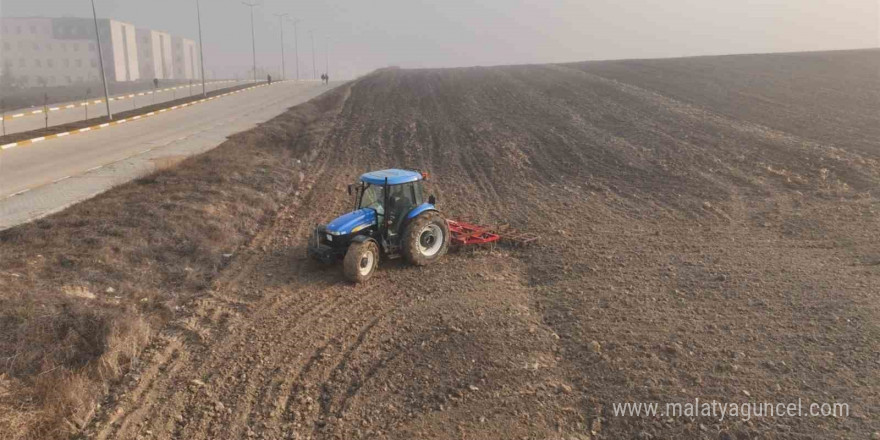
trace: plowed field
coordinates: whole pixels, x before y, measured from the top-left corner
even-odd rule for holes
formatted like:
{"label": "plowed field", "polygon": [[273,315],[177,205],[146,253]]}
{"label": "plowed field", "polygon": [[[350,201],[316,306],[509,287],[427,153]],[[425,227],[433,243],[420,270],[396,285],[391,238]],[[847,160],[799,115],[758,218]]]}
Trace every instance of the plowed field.
{"label": "plowed field", "polygon": [[[44,220],[2,233],[0,273],[20,275],[0,280],[0,297],[58,291],[73,284],[98,293],[75,302],[115,304],[129,316],[145,316],[152,330],[149,345],[108,388],[99,408],[76,429],[90,439],[338,438],[575,439],[662,438],[869,438],[880,429],[880,132],[880,51],[862,51],[650,61],[423,70],[383,69],[317,98],[307,119],[298,108],[203,155],[141,182],[127,185]],[[340,267],[326,267],[304,258],[309,229],[350,208],[345,186],[367,169],[418,168],[432,173],[427,188],[447,215],[514,227],[541,236],[533,246],[454,250],[438,264],[417,269],[397,260],[380,262],[380,271],[364,286],[345,283]],[[274,203],[238,211],[230,208],[247,200],[232,195],[257,171],[235,169],[224,185],[191,186],[179,222],[210,227],[206,245],[186,254],[156,226],[142,237],[146,216],[127,216],[132,235],[113,236],[113,206],[166,210],[162,188],[178,177],[227,175],[223,158],[258,154],[261,177],[291,171],[258,188]],[[616,403],[694,401],[760,402],[847,403],[849,414],[837,417],[624,416],[613,413]],[[74,373],[103,359],[98,352],[92,360],[61,365]],[[87,208],[104,220],[77,221]],[[63,251],[61,232],[80,245]],[[33,369],[10,376],[26,385]]]}

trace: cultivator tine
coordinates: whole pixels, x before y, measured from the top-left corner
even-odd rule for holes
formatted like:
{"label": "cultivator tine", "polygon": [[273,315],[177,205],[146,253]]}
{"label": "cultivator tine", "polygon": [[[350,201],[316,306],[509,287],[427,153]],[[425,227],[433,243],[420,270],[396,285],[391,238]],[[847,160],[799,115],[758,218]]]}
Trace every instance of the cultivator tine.
{"label": "cultivator tine", "polygon": [[449,219],[447,222],[449,226],[452,240],[455,244],[464,245],[492,243],[498,241],[509,243],[517,247],[524,246],[532,243],[538,239],[537,235],[516,230],[509,225],[505,224],[498,226],[482,226],[474,222],[459,219],[455,220]]}
{"label": "cultivator tine", "polygon": [[459,245],[485,244],[494,242],[499,240],[500,236],[491,232],[488,228],[464,221],[447,219],[447,223],[449,227],[452,242]]}
{"label": "cultivator tine", "polygon": [[536,234],[529,233],[520,231],[512,227],[508,224],[503,224],[491,229],[491,231],[501,236],[502,242],[507,242],[517,247],[529,245],[539,238]]}

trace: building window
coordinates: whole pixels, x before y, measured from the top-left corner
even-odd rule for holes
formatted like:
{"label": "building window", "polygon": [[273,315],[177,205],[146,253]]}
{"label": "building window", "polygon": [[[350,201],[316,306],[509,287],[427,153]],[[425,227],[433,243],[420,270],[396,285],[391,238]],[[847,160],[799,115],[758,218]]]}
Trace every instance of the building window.
{"label": "building window", "polygon": [[69,59],[63,59],[63,63],[64,67],[69,67],[70,64]]}
{"label": "building window", "polygon": [[62,51],[66,51],[67,49],[66,43],[62,43],[64,42],[60,43],[60,46]]}
{"label": "building window", "polygon": [[67,84],[71,84],[72,82],[72,78],[69,76],[65,76],[65,77]]}
{"label": "building window", "polygon": [[51,51],[52,49],[52,47],[51,43],[46,43],[46,49],[47,51]]}
{"label": "building window", "polygon": [[82,76],[78,76],[77,78],[77,82],[83,82],[83,78]]}
{"label": "building window", "polygon": [[19,61],[19,66],[23,68],[26,67],[26,60],[24,58],[20,58]]}
{"label": "building window", "polygon": [[11,50],[11,46],[8,42],[4,42],[3,44],[4,50],[8,50],[7,51]]}
{"label": "building window", "polygon": [[22,30],[21,26],[16,26],[16,32],[17,34],[21,34],[22,32]]}
{"label": "building window", "polygon": [[77,52],[79,50],[79,46],[78,43],[73,43],[72,46],[74,52]]}
{"label": "building window", "polygon": [[37,43],[33,43],[33,47],[35,51],[39,51],[40,49],[39,44]]}
{"label": "building window", "polygon": [[41,60],[37,59],[35,59],[34,62],[35,67],[42,67],[42,63]]}
{"label": "building window", "polygon": [[95,59],[92,59],[91,62],[91,66],[93,67],[97,67],[97,63]]}
{"label": "building window", "polygon": [[75,62],[76,67],[82,67],[82,60],[80,59],[76,59]]}
{"label": "building window", "polygon": [[46,66],[51,68],[54,67],[54,63],[52,59],[47,59],[47,60],[46,64],[48,65]]}

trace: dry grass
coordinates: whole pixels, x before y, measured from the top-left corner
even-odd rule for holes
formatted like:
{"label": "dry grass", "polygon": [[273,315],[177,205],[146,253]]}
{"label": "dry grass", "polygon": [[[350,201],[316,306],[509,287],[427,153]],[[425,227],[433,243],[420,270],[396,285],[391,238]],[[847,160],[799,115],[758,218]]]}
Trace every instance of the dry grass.
{"label": "dry grass", "polygon": [[299,184],[297,165],[311,141],[306,127],[344,98],[339,90],[297,107],[253,130],[238,134],[211,152],[176,163],[163,163],[158,172],[119,187],[48,218],[0,232],[0,439],[64,438],[84,425],[109,385],[130,367],[155,331],[174,315],[175,309],[206,289],[228,261],[226,256],[248,242],[269,216],[279,209],[281,200]]}

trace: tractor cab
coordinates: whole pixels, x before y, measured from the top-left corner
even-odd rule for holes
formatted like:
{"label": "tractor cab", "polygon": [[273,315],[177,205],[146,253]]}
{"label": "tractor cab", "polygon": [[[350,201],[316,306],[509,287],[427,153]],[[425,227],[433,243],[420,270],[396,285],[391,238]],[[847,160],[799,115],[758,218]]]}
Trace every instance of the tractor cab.
{"label": "tractor cab", "polygon": [[412,213],[414,217],[424,210],[433,208],[433,196],[425,201],[424,195],[423,180],[427,174],[406,170],[390,169],[362,174],[357,185],[349,185],[349,194],[354,196],[354,204],[355,212],[362,210],[372,210],[386,233],[391,237],[399,235],[404,221]]}
{"label": "tractor cab", "polygon": [[317,227],[309,243],[308,252],[311,257],[326,262],[342,259],[349,260],[348,254],[355,252],[361,255],[357,268],[350,268],[345,264],[346,275],[355,281],[362,281],[372,275],[373,265],[378,261],[380,249],[386,258],[396,258],[402,255],[415,264],[424,265],[444,255],[449,242],[449,232],[447,224],[434,205],[435,197],[424,198],[423,182],[428,174],[409,170],[387,169],[362,174],[357,183],[348,186],[348,193],[354,197],[353,211],[342,215],[326,224]]}

